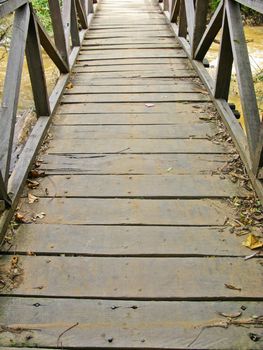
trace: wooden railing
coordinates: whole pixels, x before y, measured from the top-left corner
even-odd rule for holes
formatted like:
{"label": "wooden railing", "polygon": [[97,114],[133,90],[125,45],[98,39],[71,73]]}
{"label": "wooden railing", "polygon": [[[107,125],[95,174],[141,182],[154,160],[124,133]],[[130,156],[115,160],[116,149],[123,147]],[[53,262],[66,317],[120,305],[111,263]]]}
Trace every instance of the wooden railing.
{"label": "wooden railing", "polygon": [[[70,72],[77,56],[83,39],[94,11],[93,4],[97,1],[89,0],[48,0],[54,38],[50,37],[36,14],[30,0],[2,0],[0,7],[0,20],[14,12],[13,29],[9,53],[0,112],[0,195],[1,207],[14,208],[36,153],[45,135],[53,113],[60,97],[68,81]],[[25,55],[26,56],[34,100],[36,114],[38,119],[31,133],[14,169],[10,175],[10,164],[14,139],[14,134],[23,65]],[[48,94],[41,51],[41,46],[60,71],[60,76],[50,96]],[[1,226],[8,221],[5,216],[11,215],[13,210],[6,210],[1,219],[0,228],[4,230]]]}
{"label": "wooden railing", "polygon": [[[233,139],[245,165],[256,190],[263,199],[262,183],[259,179],[263,179],[263,124],[260,119],[247,47],[244,33],[240,7],[241,4],[246,6],[262,14],[263,12],[263,0],[221,0],[208,24],[207,21],[209,0],[164,0],[163,7],[164,11],[170,22],[171,26],[206,86]],[[229,90],[233,63],[235,67],[245,126],[245,131],[241,128],[240,124],[236,119],[228,104]],[[220,51],[216,79],[213,80],[204,67],[203,62],[204,58],[221,28],[222,32],[220,43]]]}

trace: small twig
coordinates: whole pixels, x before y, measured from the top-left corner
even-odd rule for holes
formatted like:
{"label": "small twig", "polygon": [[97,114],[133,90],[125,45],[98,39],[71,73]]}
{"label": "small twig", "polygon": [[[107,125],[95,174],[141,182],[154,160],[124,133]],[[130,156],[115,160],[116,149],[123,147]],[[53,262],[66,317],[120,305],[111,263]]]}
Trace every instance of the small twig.
{"label": "small twig", "polygon": [[79,322],[77,322],[77,323],[68,328],[59,335],[57,339],[57,347],[59,347],[61,345],[62,348],[62,342],[60,342],[61,337],[67,332],[71,330],[75,327],[79,325]]}

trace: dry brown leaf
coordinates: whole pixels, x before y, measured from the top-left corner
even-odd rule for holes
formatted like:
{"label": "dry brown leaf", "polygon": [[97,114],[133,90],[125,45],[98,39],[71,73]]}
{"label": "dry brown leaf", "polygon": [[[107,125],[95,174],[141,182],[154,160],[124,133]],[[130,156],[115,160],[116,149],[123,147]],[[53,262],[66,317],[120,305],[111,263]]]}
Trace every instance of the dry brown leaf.
{"label": "dry brown leaf", "polygon": [[35,169],[33,170],[31,170],[29,174],[29,177],[32,178],[44,177],[45,176],[45,172],[43,171],[39,171]]}
{"label": "dry brown leaf", "polygon": [[241,288],[234,286],[230,284],[225,284],[227,283],[224,284],[226,288],[233,290],[241,291]]}
{"label": "dry brown leaf", "polygon": [[30,193],[28,193],[28,202],[29,204],[33,204],[35,202],[39,200],[39,198]]}
{"label": "dry brown leaf", "polygon": [[22,214],[18,212],[16,212],[15,217],[15,221],[18,223],[28,223],[28,221],[23,214]]}
{"label": "dry brown leaf", "polygon": [[72,82],[70,82],[66,85],[66,89],[72,89],[74,86]]}
{"label": "dry brown leaf", "polygon": [[260,237],[256,236],[253,234],[249,234],[246,239],[246,240],[242,242],[242,245],[253,250],[254,249],[262,248],[263,246],[263,241],[260,240]]}
{"label": "dry brown leaf", "polygon": [[34,180],[29,180],[28,178],[27,183],[27,187],[31,189],[35,189],[36,188],[40,185],[39,182]]}

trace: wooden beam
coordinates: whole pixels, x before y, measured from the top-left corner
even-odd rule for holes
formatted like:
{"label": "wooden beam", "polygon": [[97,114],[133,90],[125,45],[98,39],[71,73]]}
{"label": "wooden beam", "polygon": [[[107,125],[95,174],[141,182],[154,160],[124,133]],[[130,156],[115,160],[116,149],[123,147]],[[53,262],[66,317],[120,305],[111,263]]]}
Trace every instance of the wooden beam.
{"label": "wooden beam", "polygon": [[[194,1],[192,0],[184,0],[185,6],[186,19],[187,23],[189,38],[190,44],[192,47],[194,33],[195,19],[195,14]],[[205,0],[201,0],[203,1]]]}
{"label": "wooden beam", "polygon": [[21,81],[27,35],[30,15],[29,5],[26,4],[16,10],[13,27],[14,29],[10,48],[3,93],[0,121],[0,166],[3,176],[4,182],[7,183],[9,175],[9,171],[12,149],[13,138],[16,119],[18,101]]}
{"label": "wooden beam", "polygon": [[78,0],[75,1],[76,5],[77,12],[82,29],[87,29],[88,27],[86,12],[86,4],[85,0],[84,1]]}
{"label": "wooden beam", "polygon": [[41,45],[43,47],[47,54],[53,62],[57,67],[61,73],[68,73],[69,71],[68,65],[66,63],[59,52],[43,26],[37,17],[38,16],[34,16],[38,26],[38,31]]}
{"label": "wooden beam", "polygon": [[204,58],[209,49],[212,44],[222,25],[224,2],[225,1],[221,0],[220,4],[218,6],[207,27],[194,54],[194,59],[198,60],[199,61],[203,61]]}
{"label": "wooden beam", "polygon": [[223,33],[222,31],[220,50],[219,59],[217,69],[216,81],[215,86],[215,90],[214,94],[215,98],[221,99],[228,100],[231,78],[233,62],[233,56],[231,43],[230,38],[228,21],[226,11],[224,12],[223,27]]}
{"label": "wooden beam", "polygon": [[94,9],[93,2],[94,4],[93,0],[88,0],[88,7],[87,5],[88,11],[88,15],[92,13],[94,13]]}
{"label": "wooden beam", "polygon": [[54,35],[55,44],[61,56],[67,65],[68,67],[68,53],[66,44],[65,35],[63,28],[63,23],[60,9],[60,5],[59,0],[48,0],[49,4],[50,12],[52,23]]}
{"label": "wooden beam", "polygon": [[180,9],[180,0],[173,0],[171,13],[170,17],[170,21],[173,23],[174,21],[176,24],[179,15]]}
{"label": "wooden beam", "polygon": [[194,57],[195,52],[205,31],[206,27],[207,16],[209,0],[197,0],[196,2],[195,13],[195,17],[193,33],[192,50],[192,57]]}
{"label": "wooden beam", "polygon": [[50,108],[45,74],[40,46],[40,42],[38,32],[38,27],[34,17],[32,6],[31,6],[31,14],[30,18],[28,34],[26,48],[26,54],[28,66],[31,82],[37,116],[50,116]]}
{"label": "wooden beam", "polygon": [[11,0],[7,1],[0,6],[0,18],[2,18],[13,12],[19,8],[20,7],[29,2],[27,1],[29,0],[14,0],[10,1]]}
{"label": "wooden beam", "polygon": [[253,166],[254,167],[255,152],[257,147],[259,137],[260,125],[260,120],[256,97],[248,53],[243,27],[242,19],[239,4],[230,0],[226,0],[226,8],[227,14],[232,48],[240,96],[247,136],[248,145]]}
{"label": "wooden beam", "polygon": [[187,20],[186,15],[185,0],[181,0],[180,4],[181,3],[179,15],[179,21],[178,36],[181,37],[186,38],[187,36]]}
{"label": "wooden beam", "polygon": [[2,173],[0,170],[0,200],[4,202],[4,206],[6,203],[9,207],[11,205],[11,201],[7,193],[7,188],[5,183],[3,179]]}
{"label": "wooden beam", "polygon": [[62,16],[63,28],[66,46],[67,53],[69,54],[70,52],[70,44],[71,26],[71,9],[72,1],[70,0],[64,0],[62,4],[62,11],[61,9]]}
{"label": "wooden beam", "polygon": [[261,12],[259,13],[263,14],[263,4],[262,0],[234,0],[237,2],[254,10],[254,11]]}
{"label": "wooden beam", "polygon": [[80,42],[78,24],[77,14],[76,5],[76,1],[74,0],[71,3],[70,22],[70,28],[72,47],[80,46]]}

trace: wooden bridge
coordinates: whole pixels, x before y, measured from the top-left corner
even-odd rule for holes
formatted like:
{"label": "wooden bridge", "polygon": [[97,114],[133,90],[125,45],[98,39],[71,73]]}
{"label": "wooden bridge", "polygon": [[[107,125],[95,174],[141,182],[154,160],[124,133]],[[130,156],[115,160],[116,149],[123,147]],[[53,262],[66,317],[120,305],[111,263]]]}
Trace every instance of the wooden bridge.
{"label": "wooden bridge", "polygon": [[[253,203],[253,193],[236,151],[240,155],[254,189],[262,200],[263,130],[258,111],[240,12],[240,3],[263,13],[262,0],[222,0],[208,24],[206,0],[181,0],[159,3],[153,0],[101,0],[98,4],[84,0],[64,0],[61,11],[59,0],[49,0],[54,39],[50,39],[28,0],[9,0],[0,5],[0,18],[14,12],[14,27],[2,103],[0,125],[1,202],[4,209],[1,218],[2,237],[7,232],[3,242],[0,272],[0,349],[88,349],[92,348],[145,349],[233,349],[255,350],[263,348],[262,269],[262,255],[259,250],[254,254],[242,244],[249,233],[262,235],[261,213],[252,211],[248,213],[242,203]],[[12,148],[24,53],[26,55],[38,119],[20,156],[11,172]],[[246,130],[242,129],[227,101],[233,62],[236,69]],[[217,79],[213,82],[203,64],[203,59],[221,27],[222,31]],[[48,96],[41,53],[41,45],[59,69],[60,76],[52,93]]]}

